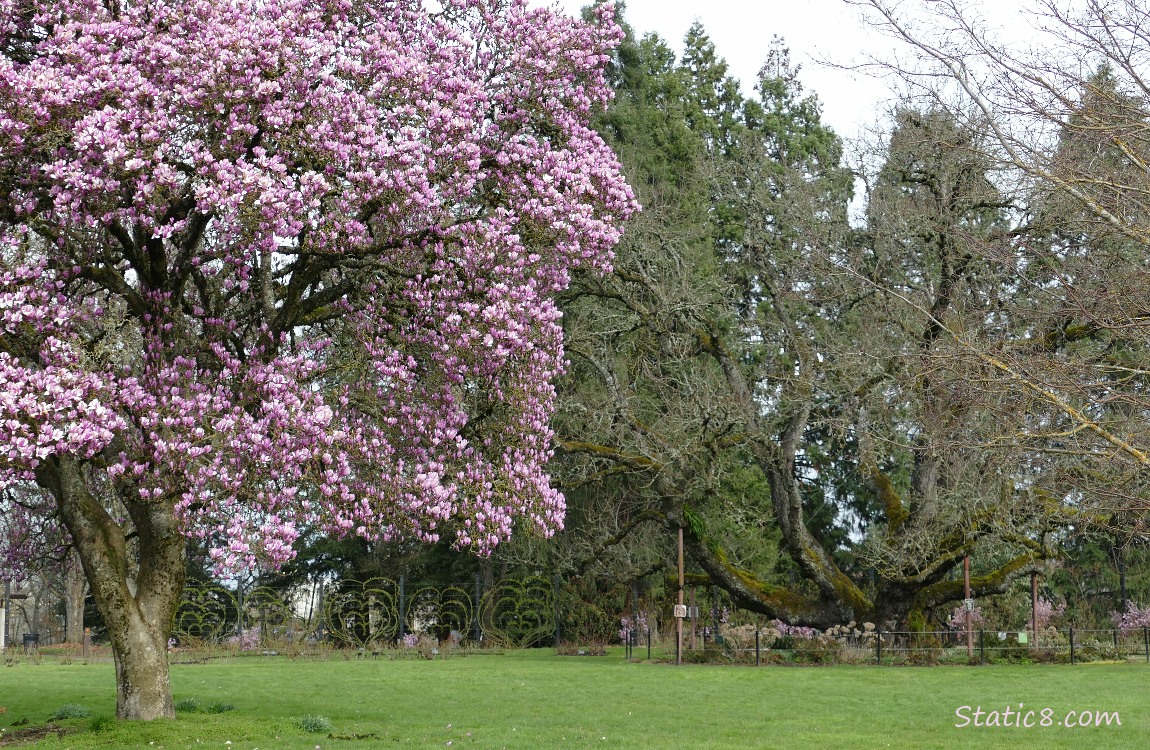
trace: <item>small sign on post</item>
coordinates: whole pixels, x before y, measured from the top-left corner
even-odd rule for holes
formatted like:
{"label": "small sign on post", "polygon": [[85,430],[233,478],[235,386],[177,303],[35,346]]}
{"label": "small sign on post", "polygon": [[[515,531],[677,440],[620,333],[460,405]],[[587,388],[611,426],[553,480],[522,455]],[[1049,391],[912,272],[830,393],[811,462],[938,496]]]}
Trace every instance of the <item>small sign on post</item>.
{"label": "small sign on post", "polygon": [[965,611],[969,612],[973,612],[975,607],[974,604],[974,599],[968,598],[964,600],[964,607]]}
{"label": "small sign on post", "polygon": [[674,605],[673,612],[674,617],[681,619],[686,618],[687,614],[687,609],[686,605]]}

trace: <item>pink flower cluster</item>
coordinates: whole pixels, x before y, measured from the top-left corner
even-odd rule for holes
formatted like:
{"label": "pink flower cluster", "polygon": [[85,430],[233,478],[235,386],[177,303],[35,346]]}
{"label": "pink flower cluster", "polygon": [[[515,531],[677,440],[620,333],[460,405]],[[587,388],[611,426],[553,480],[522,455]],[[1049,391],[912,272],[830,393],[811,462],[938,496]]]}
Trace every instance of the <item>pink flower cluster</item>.
{"label": "pink flower cluster", "polygon": [[822,635],[822,632],[814,628],[803,626],[794,626],[777,619],[774,619],[768,622],[768,628],[775,630],[782,636],[808,640],[817,638]]}
{"label": "pink flower cluster", "polygon": [[621,642],[625,644],[633,643],[632,638],[638,638],[649,631],[645,612],[640,611],[633,618],[625,616],[620,619],[621,627],[619,631],[619,637]]}
{"label": "pink flower cluster", "polygon": [[1037,622],[1037,626],[1040,630],[1051,626],[1066,613],[1066,604],[1057,604],[1043,597],[1038,597],[1036,604],[1034,615]]}
{"label": "pink flower cluster", "polygon": [[106,494],[172,506],[189,534],[207,539],[219,569],[286,561],[305,527],[375,538],[408,535],[431,541],[448,532],[458,546],[487,554],[520,523],[548,534],[560,527],[565,504],[543,470],[550,453],[553,379],[562,369],[562,328],[554,300],[575,267],[605,269],[635,202],[613,155],[587,123],[611,95],[602,73],[620,33],[606,4],[591,25],[513,0],[444,0],[433,14],[418,0],[163,0],[113,4],[82,0],[0,0],[6,33],[25,42],[30,54],[0,56],[0,214],[14,219],[0,229],[0,484],[33,481],[43,461],[62,455],[81,460],[100,471]]}
{"label": "pink flower cluster", "polygon": [[1124,635],[1150,626],[1150,607],[1143,608],[1132,601],[1126,601],[1123,611],[1112,613],[1111,618],[1116,628]]}
{"label": "pink flower cluster", "polygon": [[972,610],[968,611],[963,604],[960,604],[951,611],[946,625],[953,631],[966,631],[968,620],[971,628],[977,628],[985,624],[985,617],[980,605],[976,604]]}

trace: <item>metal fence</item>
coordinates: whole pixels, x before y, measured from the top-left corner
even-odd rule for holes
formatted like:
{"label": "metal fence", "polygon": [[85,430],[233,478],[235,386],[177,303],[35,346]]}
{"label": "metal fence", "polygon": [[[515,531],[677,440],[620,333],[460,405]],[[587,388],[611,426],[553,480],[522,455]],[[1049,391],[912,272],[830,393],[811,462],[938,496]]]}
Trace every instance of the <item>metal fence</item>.
{"label": "metal fence", "polygon": [[[285,646],[319,645],[363,651],[395,646],[415,636],[469,646],[520,647],[560,644],[565,638],[561,623],[579,618],[564,596],[564,583],[559,577],[532,576],[484,585],[479,576],[465,584],[419,584],[400,578],[375,578],[367,581],[329,580],[309,587],[236,589],[213,583],[191,582],[186,588],[173,627],[173,647],[221,646],[232,650],[276,653]],[[1005,662],[1065,662],[1139,659],[1150,663],[1150,628],[1130,630],[1042,629],[1038,632],[975,630],[968,639],[965,631],[892,631],[858,630],[795,635],[759,625],[727,626],[718,599],[708,608],[692,608],[688,626],[699,637],[684,644],[684,660],[766,664],[783,662],[881,664],[981,664]],[[633,609],[622,619],[625,653],[627,659],[674,659],[674,643],[659,635],[672,633],[671,618]]]}
{"label": "metal fence", "polygon": [[881,632],[873,639],[874,661],[879,664],[950,662],[955,663],[970,662],[982,664],[1009,661],[1029,661],[1075,663],[1083,661],[1143,659],[1150,664],[1150,628],[1125,630],[1111,629],[1082,629],[1070,627],[1062,629],[1050,628],[1039,630],[1037,638],[1029,631],[993,631],[983,629],[972,631],[969,638],[965,631],[921,632]]}
{"label": "metal fence", "polygon": [[[965,631],[874,631],[851,635],[838,634],[807,637],[777,636],[769,629],[756,629],[739,637],[719,636],[708,645],[705,639],[696,653],[705,653],[708,648],[734,662],[761,664],[788,662],[823,664],[839,663],[891,665],[981,664],[1004,663],[1076,663],[1107,660],[1150,662],[1150,628],[1127,630],[1105,629],[1050,628],[1039,631],[1037,640],[1027,631],[972,630],[969,640]],[[642,653],[643,637],[640,633],[627,654],[635,653],[637,657]],[[689,650],[686,659],[692,660]]]}
{"label": "metal fence", "polygon": [[470,585],[414,585],[403,577],[396,579],[376,578],[365,581],[343,580],[327,581],[303,588],[285,589],[259,587],[249,590],[229,588],[215,583],[192,582],[186,587],[173,626],[174,645],[229,644],[243,650],[259,650],[286,644],[319,643],[362,649],[402,641],[407,634],[422,633],[443,639],[512,647],[554,643],[558,638],[559,581],[538,576],[500,581],[486,588],[478,576]]}

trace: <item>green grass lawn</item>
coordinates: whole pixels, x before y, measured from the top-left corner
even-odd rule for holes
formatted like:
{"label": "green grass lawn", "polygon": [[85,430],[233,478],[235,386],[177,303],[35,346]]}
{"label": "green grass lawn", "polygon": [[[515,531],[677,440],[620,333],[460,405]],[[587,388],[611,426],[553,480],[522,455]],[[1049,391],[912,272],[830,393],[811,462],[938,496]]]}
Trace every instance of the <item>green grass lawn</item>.
{"label": "green grass lawn", "polygon": [[[549,649],[437,660],[298,661],[254,657],[172,667],[175,700],[195,699],[202,705],[231,702],[237,710],[220,714],[186,713],[173,722],[113,723],[94,732],[83,718],[60,723],[81,728],[77,733],[40,740],[34,747],[105,748],[212,748],[277,750],[281,748],[619,748],[938,748],[1143,748],[1150,736],[1150,667],[1143,664],[1110,664],[915,668],[911,667],[729,667],[626,663],[618,652],[606,657],[557,657]],[[0,728],[25,718],[41,724],[62,704],[81,704],[97,715],[114,713],[113,670],[110,664],[54,664],[0,667]],[[956,727],[958,706],[1015,711],[1022,702],[1024,710],[1050,708],[1055,723],[1071,711],[1118,711],[1122,726],[1080,728]],[[296,718],[311,714],[330,718],[334,737],[297,728]],[[365,739],[340,738],[354,735],[376,735]]]}

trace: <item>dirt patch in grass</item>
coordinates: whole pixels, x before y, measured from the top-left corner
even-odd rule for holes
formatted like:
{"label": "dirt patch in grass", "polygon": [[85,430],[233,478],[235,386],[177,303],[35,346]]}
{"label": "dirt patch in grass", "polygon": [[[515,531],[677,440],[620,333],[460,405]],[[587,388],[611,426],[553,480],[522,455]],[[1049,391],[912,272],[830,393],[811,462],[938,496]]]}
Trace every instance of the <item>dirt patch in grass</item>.
{"label": "dirt patch in grass", "polygon": [[42,725],[20,726],[10,727],[0,731],[0,747],[14,746],[36,742],[50,736],[62,737],[77,730],[73,728],[63,727],[51,723]]}

